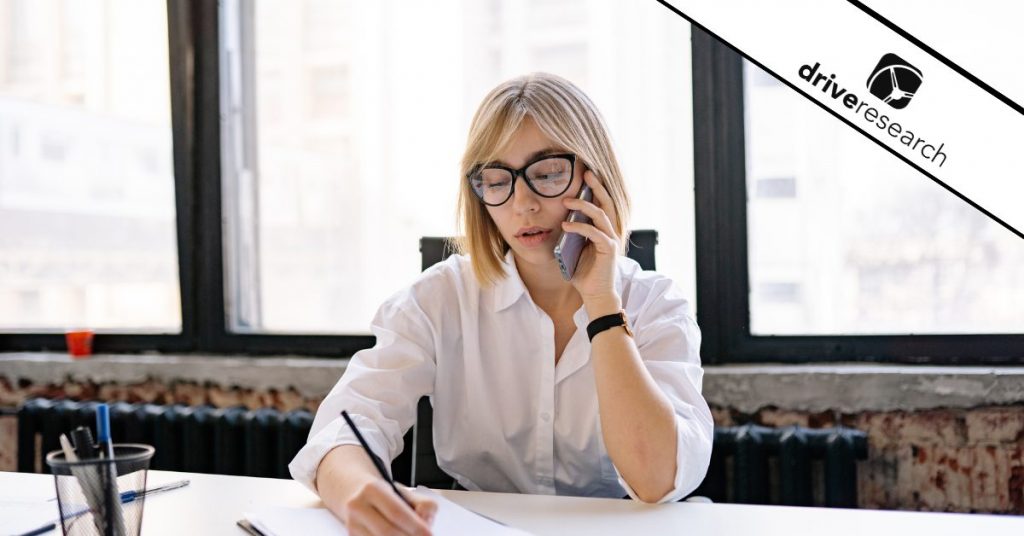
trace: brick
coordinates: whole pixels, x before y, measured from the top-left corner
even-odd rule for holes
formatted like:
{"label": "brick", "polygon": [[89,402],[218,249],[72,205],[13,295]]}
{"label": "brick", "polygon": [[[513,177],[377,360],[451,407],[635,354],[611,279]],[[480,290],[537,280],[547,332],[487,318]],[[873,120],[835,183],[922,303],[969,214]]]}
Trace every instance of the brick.
{"label": "brick", "polygon": [[152,381],[148,381],[126,386],[121,396],[127,397],[120,399],[129,402],[145,402],[159,404],[166,404],[171,402],[165,395],[167,388]]}
{"label": "brick", "polygon": [[911,446],[891,446],[884,448],[871,450],[868,459],[858,464],[858,506],[862,508],[871,508],[875,509],[892,508],[900,503],[898,493],[900,489],[899,484],[899,473],[901,466],[901,460],[911,460]]}
{"label": "brick", "polygon": [[242,404],[240,393],[238,389],[225,389],[218,387],[214,387],[210,389],[208,394],[211,404],[218,408],[234,407]]}
{"label": "brick", "polygon": [[129,390],[126,386],[113,384],[103,384],[98,390],[97,395],[97,399],[111,401],[125,401],[134,402],[128,395]]}
{"label": "brick", "polygon": [[1011,512],[1015,514],[1024,514],[1024,445],[1018,445],[1017,447],[1009,451],[1007,457],[1010,473],[1008,480],[1009,492],[1009,499],[1011,507]]}
{"label": "brick", "polygon": [[913,460],[909,463],[908,480],[912,490],[911,494],[914,500],[912,506],[922,510],[937,511],[969,512],[973,510],[971,491],[972,484],[970,471],[975,457],[974,448],[952,448],[930,445],[915,447],[912,451]]}
{"label": "brick", "polygon": [[758,423],[765,426],[774,427],[798,426],[803,427],[809,427],[809,415],[804,412],[799,412],[775,409],[763,409],[757,413],[755,418]]}
{"label": "brick", "polygon": [[949,410],[934,410],[918,412],[900,412],[866,413],[855,416],[854,427],[867,433],[871,445],[878,448],[891,445],[943,445],[949,447],[961,447],[966,445],[966,434],[964,422],[961,412]]}
{"label": "brick", "polygon": [[264,393],[254,391],[246,389],[242,393],[241,399],[243,404],[249,409],[256,409],[267,406],[270,401],[267,398]]}
{"label": "brick", "polygon": [[975,456],[974,464],[971,468],[971,482],[972,506],[976,511],[991,512],[1008,512],[1012,510],[1010,480],[1011,475],[1010,466],[1010,449],[1000,446],[987,445],[974,448]]}
{"label": "brick", "polygon": [[772,408],[766,408],[757,413],[757,420],[761,425],[773,427],[798,426],[812,428],[821,428],[835,426],[836,422],[835,413],[830,411],[814,413],[783,410]]}
{"label": "brick", "polygon": [[910,445],[888,447],[896,452],[896,487],[889,491],[889,497],[893,500],[889,505],[894,508],[915,509],[920,509],[919,475],[912,470],[919,455],[917,448]]}
{"label": "brick", "polygon": [[17,470],[17,417],[13,415],[0,416],[0,471],[7,471],[12,472]]}
{"label": "brick", "polygon": [[726,408],[714,407],[710,408],[714,423],[717,426],[734,426],[735,424],[730,410]]}
{"label": "brick", "polygon": [[315,414],[319,406],[322,402],[322,398],[317,398],[315,399],[308,399],[305,404],[305,408],[311,413]]}
{"label": "brick", "polygon": [[[58,399],[121,401],[133,403],[174,404],[198,405],[209,404],[215,407],[230,407],[242,405],[250,409],[272,407],[282,412],[303,408],[315,413],[322,399],[318,397],[307,398],[293,388],[282,390],[255,391],[236,387],[224,388],[211,382],[201,385],[195,382],[175,382],[164,384],[151,380],[130,384],[78,382],[66,382],[60,385],[45,385],[19,381],[16,385],[7,378],[0,376],[0,407],[16,407],[28,398],[39,397]],[[726,409],[723,415],[729,415]]]}
{"label": "brick", "polygon": [[17,406],[22,399],[21,389],[16,388],[6,377],[0,377],[0,407],[10,407]]}
{"label": "brick", "polygon": [[278,410],[288,412],[302,407],[303,401],[303,397],[298,392],[293,389],[275,392],[276,397],[275,406]]}
{"label": "brick", "polygon": [[967,438],[968,444],[991,445],[1019,442],[1024,438],[1024,406],[1016,406],[1014,407],[988,408],[979,408],[966,413],[965,420]]}
{"label": "brick", "polygon": [[198,406],[207,404],[208,400],[207,392],[206,388],[195,383],[189,382],[177,382],[172,387],[173,399],[175,403],[179,403],[191,406]]}

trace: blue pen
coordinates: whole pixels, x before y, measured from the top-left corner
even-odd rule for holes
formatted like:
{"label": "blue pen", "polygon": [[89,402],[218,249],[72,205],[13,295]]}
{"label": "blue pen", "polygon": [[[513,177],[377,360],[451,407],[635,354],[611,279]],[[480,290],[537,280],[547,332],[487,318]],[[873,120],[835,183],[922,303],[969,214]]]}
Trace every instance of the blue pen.
{"label": "blue pen", "polygon": [[113,448],[110,435],[110,429],[109,408],[106,403],[102,403],[96,406],[96,422],[99,447],[102,456],[111,459],[114,457]]}
{"label": "blue pen", "polygon": [[116,464],[110,431],[109,406],[105,403],[100,403],[96,408],[97,436],[101,458],[109,459],[109,464],[100,472],[103,492],[106,498],[101,504],[105,505],[106,511],[103,516],[102,530],[107,536],[113,536],[117,533],[124,533],[124,524],[122,508],[116,482],[117,476]]}
{"label": "blue pen", "polygon": [[[190,480],[182,480],[151,488],[137,491],[133,490],[122,492],[120,496],[122,504],[127,504],[139,498],[184,487],[190,484]],[[50,502],[57,501],[56,496],[47,500]]]}
{"label": "blue pen", "polygon": [[188,480],[183,480],[171,483],[165,485],[139,491],[127,491],[120,494],[122,503],[129,503],[141,497],[145,497],[150,495],[172,490],[187,486],[191,482]]}

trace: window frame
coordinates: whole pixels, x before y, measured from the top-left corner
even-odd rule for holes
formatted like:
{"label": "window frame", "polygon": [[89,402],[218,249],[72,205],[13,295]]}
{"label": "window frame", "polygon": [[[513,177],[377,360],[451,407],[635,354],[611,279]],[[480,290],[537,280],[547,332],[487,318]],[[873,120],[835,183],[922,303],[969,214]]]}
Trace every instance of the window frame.
{"label": "window frame", "polygon": [[[227,276],[224,271],[224,206],[222,202],[222,164],[220,106],[220,3],[195,0],[189,4],[192,34],[186,40],[194,45],[194,74],[192,91],[184,93],[193,95],[194,102],[193,128],[184,130],[194,133],[194,163],[186,168],[194,173],[189,185],[195,196],[197,230],[216,228],[218,232],[193,232],[194,252],[200,254],[191,267],[196,271],[195,306],[193,317],[197,322],[193,338],[196,350],[202,352],[256,355],[280,355],[284,354],[347,357],[359,350],[373,346],[376,337],[365,335],[248,334],[234,333],[229,330],[225,295]],[[168,0],[170,10],[176,4],[175,0]],[[200,266],[198,258],[207,259]]]}
{"label": "window frame", "polygon": [[[789,363],[879,362],[954,365],[993,365],[1024,364],[1024,334],[836,336],[752,336],[749,327],[749,281],[747,247],[745,152],[742,62],[740,54],[692,21],[692,47],[695,209],[698,322],[702,331],[704,364],[768,362]],[[220,135],[220,8],[218,2],[167,0],[178,265],[181,296],[182,330],[177,334],[99,333],[94,338],[94,353],[148,352],[346,357],[375,343],[373,335],[242,334],[229,332],[225,297],[224,246]],[[0,351],[64,351],[63,333],[1,332]]]}
{"label": "window frame", "polygon": [[[696,238],[698,323],[702,330],[702,360],[707,364],[758,363],[762,362],[797,363],[873,362],[944,365],[1024,365],[1024,334],[984,334],[755,336],[750,333],[750,320],[743,67],[741,53],[692,20],[692,40]],[[767,71],[757,60],[747,59]]]}
{"label": "window frame", "polygon": [[[96,333],[93,343],[93,353],[126,353],[150,351],[181,353],[268,355],[299,355],[329,357],[347,357],[359,350],[373,346],[376,337],[365,335],[315,335],[239,334],[228,331],[225,290],[221,182],[220,114],[219,2],[167,0],[167,8],[178,266],[181,304],[181,332],[176,334]],[[65,342],[63,333],[1,332],[0,352],[33,351],[65,351]]]}
{"label": "window frame", "polygon": [[[193,140],[190,118],[186,112],[192,105],[190,68],[193,63],[194,48],[192,42],[190,3],[168,0],[167,4],[172,138],[172,154],[175,197],[176,237],[181,313],[181,332],[165,334],[118,333],[100,332],[93,337],[93,353],[114,353],[148,351],[173,352],[187,352],[193,350],[196,328],[195,274],[192,268],[196,254],[190,239],[196,229],[194,199],[190,168],[192,157],[189,151]],[[0,352],[53,351],[65,351],[66,345],[64,333],[19,331],[0,332]]]}

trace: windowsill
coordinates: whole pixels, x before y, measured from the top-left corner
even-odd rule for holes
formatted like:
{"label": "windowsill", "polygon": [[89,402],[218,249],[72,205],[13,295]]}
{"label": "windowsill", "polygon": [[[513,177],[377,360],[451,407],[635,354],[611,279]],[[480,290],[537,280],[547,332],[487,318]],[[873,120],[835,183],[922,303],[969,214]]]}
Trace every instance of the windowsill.
{"label": "windowsill", "polygon": [[704,394],[711,405],[735,408],[743,412],[751,413],[768,406],[801,411],[818,412],[833,410],[843,413],[867,411],[909,411],[939,408],[967,408],[1024,402],[1024,367],[944,366],[857,364],[844,363],[823,365],[742,365],[705,367]]}
{"label": "windowsill", "polygon": [[[952,367],[868,364],[794,365],[766,365],[705,366],[704,393],[710,405],[752,413],[769,406],[798,411],[817,412],[835,410],[844,413],[865,411],[920,410],[939,408],[963,408],[1024,402],[1024,367]],[[293,357],[240,357],[181,355],[100,355],[74,361],[65,353],[39,353],[0,353],[0,376],[14,385],[21,381],[58,385],[69,380],[78,382],[132,384],[149,380],[164,383],[183,382],[258,390],[293,389],[305,397],[320,398],[327,395],[345,369],[348,359]]]}
{"label": "windowsill", "polygon": [[182,382],[219,386],[225,388],[239,387],[258,391],[294,389],[302,396],[320,398],[326,395],[344,371],[349,359],[296,357],[292,356],[259,357],[152,354],[110,354],[96,355],[83,359],[72,359],[67,353],[40,352],[39,353],[0,353],[0,377],[6,377],[13,385],[22,379],[37,384],[61,384],[69,380],[78,382],[130,384],[140,383],[149,380],[161,383]]}

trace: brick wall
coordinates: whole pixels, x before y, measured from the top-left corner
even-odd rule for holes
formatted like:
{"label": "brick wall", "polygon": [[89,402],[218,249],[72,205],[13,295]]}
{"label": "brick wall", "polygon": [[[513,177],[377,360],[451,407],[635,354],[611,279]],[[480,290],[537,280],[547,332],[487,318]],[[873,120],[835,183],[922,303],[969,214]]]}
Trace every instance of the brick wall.
{"label": "brick wall", "polygon": [[769,426],[797,425],[814,428],[829,427],[839,424],[867,432],[870,458],[860,464],[858,470],[858,497],[860,506],[868,508],[1024,514],[1024,405],[917,411],[864,412],[853,414],[795,412],[774,408],[764,409],[751,416],[724,408],[713,408],[716,425],[753,423]]}
{"label": "brick wall", "polygon": [[[828,427],[840,424],[865,431],[869,441],[869,459],[860,464],[858,475],[859,502],[861,507],[869,508],[1024,514],[1024,405],[908,412],[896,411],[843,414],[835,412],[802,412],[768,407],[750,415],[723,407],[712,407],[716,424],[724,426],[753,423],[769,426],[797,425],[814,428]],[[22,382],[14,385],[0,376],[0,408],[14,409],[24,399],[35,397],[59,398],[194,405],[210,404],[216,407],[245,406],[250,408],[271,407],[285,411],[303,407],[315,412],[320,398],[305,397],[293,390],[259,390],[184,382],[161,383],[149,381],[128,385],[105,383],[70,382],[59,385],[45,385]],[[16,417],[10,413],[0,417],[0,470],[14,470],[16,466]]]}

